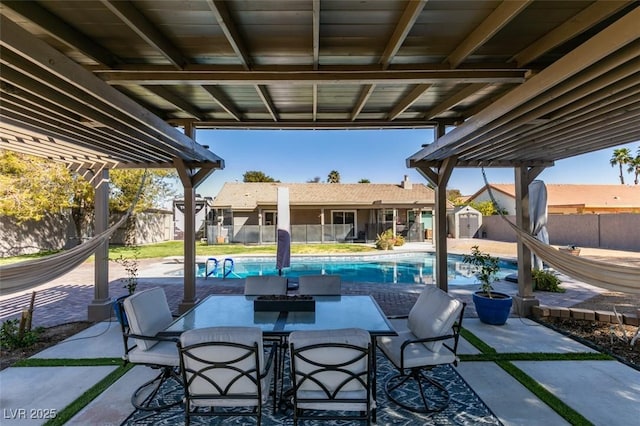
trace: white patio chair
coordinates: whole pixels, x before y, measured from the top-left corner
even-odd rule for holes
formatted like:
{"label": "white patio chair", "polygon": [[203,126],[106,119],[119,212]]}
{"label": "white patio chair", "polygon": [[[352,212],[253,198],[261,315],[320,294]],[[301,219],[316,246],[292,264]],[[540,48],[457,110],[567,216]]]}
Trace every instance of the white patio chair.
{"label": "white patio chair", "polygon": [[298,293],[302,295],[341,295],[341,275],[326,275],[301,275],[299,278],[299,284]]}
{"label": "white patio chair", "polygon": [[[351,420],[366,420],[369,425],[373,415],[375,419],[375,403],[372,396],[372,354],[370,334],[365,330],[352,328],[348,329],[292,332],[289,337],[291,372],[293,387],[294,425],[304,419],[328,420],[332,419]],[[315,410],[335,412],[317,414]]]}
{"label": "white patio chair", "polygon": [[[129,324],[123,327],[125,344],[125,350],[124,361],[144,365],[161,370],[158,376],[140,386],[133,394],[131,398],[132,405],[138,409],[145,410],[159,410],[178,404],[180,400],[165,403],[162,397],[156,400],[156,396],[162,386],[168,379],[173,378],[180,382],[180,378],[176,371],[179,366],[179,357],[175,339],[157,337],[157,333],[165,329],[173,320],[164,291],[160,288],[152,288],[134,293],[121,302]],[[135,339],[135,346],[131,346],[128,339]]]}
{"label": "white patio chair", "polygon": [[244,295],[285,295],[287,292],[287,278],[282,276],[249,276],[245,278]]}
{"label": "white patio chair", "polygon": [[[402,407],[414,412],[428,413],[440,411],[448,405],[450,398],[445,385],[439,382],[425,372],[443,364],[457,364],[457,348],[465,304],[433,285],[427,285],[405,319],[397,317],[391,321],[398,335],[378,337],[377,342],[384,355],[391,361],[399,372],[390,378],[385,385],[385,390],[390,400]],[[408,404],[402,385],[417,387],[421,397],[422,405]],[[429,384],[436,389],[429,399],[426,388]]]}
{"label": "white patio chair", "polygon": [[[259,327],[212,327],[186,331],[180,337],[180,360],[185,392],[185,421],[188,426],[192,416],[254,416],[260,425],[263,407],[269,398],[269,387],[274,375],[273,355],[277,352],[272,348],[266,362],[264,354],[262,332]],[[273,393],[275,410],[276,387],[274,383]],[[208,411],[202,411],[202,407],[213,407]],[[237,407],[245,407],[240,411]]]}

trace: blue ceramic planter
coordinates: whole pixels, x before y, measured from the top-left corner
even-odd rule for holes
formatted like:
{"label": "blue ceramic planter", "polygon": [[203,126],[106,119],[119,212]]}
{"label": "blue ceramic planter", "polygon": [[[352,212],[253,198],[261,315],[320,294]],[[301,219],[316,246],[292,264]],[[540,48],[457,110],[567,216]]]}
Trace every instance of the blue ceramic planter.
{"label": "blue ceramic planter", "polygon": [[477,292],[473,294],[473,299],[477,314],[481,322],[493,325],[504,325],[506,322],[509,315],[512,304],[512,297],[505,294],[504,293],[492,292],[493,298],[490,298]]}

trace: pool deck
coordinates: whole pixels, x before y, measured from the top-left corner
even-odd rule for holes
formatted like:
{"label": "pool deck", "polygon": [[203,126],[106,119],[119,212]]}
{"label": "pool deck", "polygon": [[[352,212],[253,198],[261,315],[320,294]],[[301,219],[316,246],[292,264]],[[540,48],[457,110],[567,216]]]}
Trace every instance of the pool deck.
{"label": "pool deck", "polygon": [[[615,360],[601,361],[510,361],[513,366],[593,424],[598,425],[634,425],[640,417],[640,371]],[[0,372],[0,403],[4,410],[3,425],[37,425],[46,423],[42,418],[17,418],[20,413],[42,415],[61,410],[117,368],[113,366],[88,366],[84,367],[11,367]],[[504,425],[563,425],[568,423],[533,393],[493,361],[463,361],[456,369]],[[467,309],[463,327],[499,353],[588,353],[594,350],[525,318],[510,318],[504,326],[489,326],[479,322],[472,311]],[[34,325],[52,325],[86,319],[87,307],[93,296],[93,265],[83,265],[67,275],[37,288],[37,305],[34,315]],[[129,399],[132,390],[152,373],[149,369],[138,365],[99,395],[65,424],[71,425],[102,424],[120,424],[132,411]],[[113,322],[102,322],[57,345],[37,354],[35,358],[84,358],[119,357],[123,354],[119,326]],[[372,293],[387,314],[407,313],[423,285],[369,285],[344,283],[344,291],[348,294]],[[163,286],[174,309],[182,296],[181,278],[154,278],[147,273],[157,274],[165,262],[154,260],[141,262],[140,288]],[[566,293],[536,294],[542,303],[557,306],[568,306],[596,295],[603,290],[577,282],[565,282]],[[197,280],[197,293],[200,298],[212,293],[242,293],[242,280]],[[2,321],[18,313],[27,306],[32,290],[0,297]],[[452,288],[450,291],[466,301],[477,285]],[[110,289],[113,297],[125,292],[115,269]],[[475,354],[479,351],[463,338],[459,354]],[[515,284],[500,281],[496,285],[499,290],[515,292]],[[632,253],[628,257],[634,263],[637,255]],[[507,257],[503,252],[495,255]]]}
{"label": "pool deck", "polygon": [[[33,327],[43,326],[47,327],[75,321],[85,321],[87,317],[87,307],[93,299],[94,267],[92,263],[84,263],[66,275],[34,288],[0,296],[0,321],[19,317],[23,309],[28,307],[32,292],[36,291],[36,303],[33,319]],[[344,294],[372,294],[388,315],[406,314],[422,289],[423,284],[368,284],[343,282]],[[163,259],[144,259],[139,261],[139,289],[161,286],[165,289],[171,308],[175,313],[182,298],[182,277],[166,277],[165,273],[182,268],[179,257]],[[569,307],[607,291],[563,276],[563,286],[568,290],[564,293],[534,292],[542,305],[564,307]],[[479,244],[481,250],[506,259],[515,259],[515,244],[487,240],[469,239],[452,240],[447,241],[449,252],[453,254],[469,253],[471,245]],[[198,278],[196,284],[196,295],[201,299],[210,294],[239,294],[243,292],[243,279]],[[604,261],[640,267],[640,253],[597,249],[583,249],[582,256]],[[127,294],[121,279],[127,276],[121,265],[109,262],[110,296],[114,298]],[[449,291],[466,302],[471,302],[471,295],[477,288],[476,284],[464,286],[451,286]],[[433,245],[425,243],[409,243],[394,252],[433,251]],[[511,294],[517,293],[517,285],[506,281],[499,281],[494,284],[495,290]],[[474,317],[473,305],[469,303],[465,316]]]}

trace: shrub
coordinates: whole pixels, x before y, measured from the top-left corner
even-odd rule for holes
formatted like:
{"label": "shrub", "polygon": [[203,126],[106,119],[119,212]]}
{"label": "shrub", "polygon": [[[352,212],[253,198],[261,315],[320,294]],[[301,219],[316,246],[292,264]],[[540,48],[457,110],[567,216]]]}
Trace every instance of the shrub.
{"label": "shrub", "polygon": [[0,348],[11,350],[18,348],[24,348],[33,345],[37,340],[42,330],[42,329],[20,331],[19,322],[18,318],[10,320],[4,321],[0,327]]}
{"label": "shrub", "polygon": [[559,278],[551,271],[534,269],[532,272],[533,289],[536,290],[563,293],[567,290],[559,286],[561,282]]}
{"label": "shrub", "polygon": [[405,244],[405,239],[403,236],[399,235],[397,235],[395,239],[394,246],[401,246]]}
{"label": "shrub", "polygon": [[376,240],[375,245],[377,249],[386,250],[392,250],[395,244],[395,238],[392,229],[389,229],[378,235]]}

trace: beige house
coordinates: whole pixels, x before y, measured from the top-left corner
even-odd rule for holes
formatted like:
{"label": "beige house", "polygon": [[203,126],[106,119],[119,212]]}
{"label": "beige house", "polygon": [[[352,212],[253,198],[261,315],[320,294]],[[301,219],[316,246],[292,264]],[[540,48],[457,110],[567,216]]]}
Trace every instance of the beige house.
{"label": "beige house", "polygon": [[[589,185],[567,184],[546,184],[547,192],[548,214],[597,214],[620,213],[640,213],[640,186],[620,185]],[[489,186],[497,204],[511,215],[515,215],[515,188],[513,184],[490,184]],[[467,202],[483,202],[491,199],[486,185],[468,198]]]}
{"label": "beige house", "polygon": [[216,222],[213,226],[215,235],[231,242],[256,243],[273,243],[275,239],[275,227],[277,223],[277,190],[278,186],[290,188],[290,214],[292,242],[374,241],[378,233],[390,229],[411,241],[422,241],[432,238],[433,226],[434,191],[426,185],[411,183],[406,176],[400,184],[378,184],[364,183],[350,184],[326,183],[225,183],[211,205],[216,213]]}

